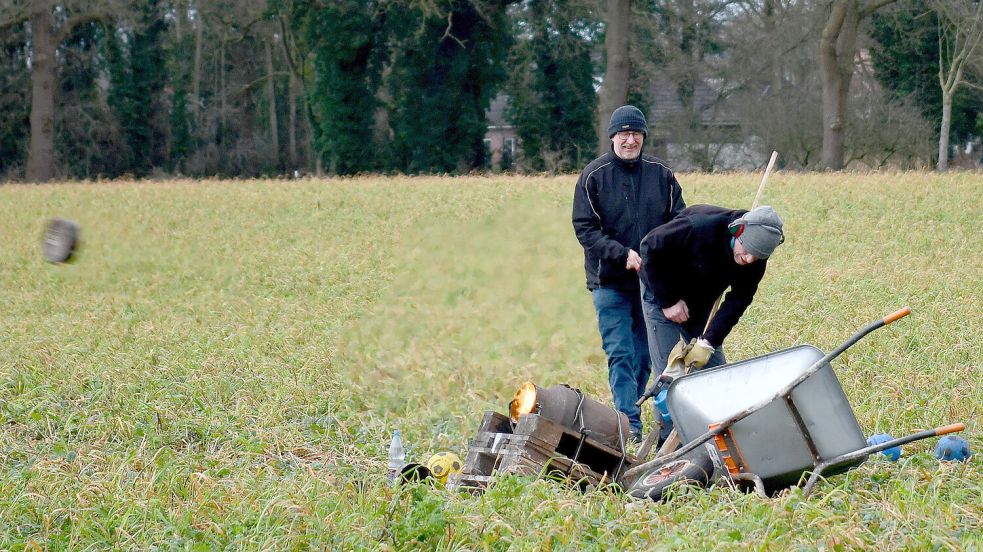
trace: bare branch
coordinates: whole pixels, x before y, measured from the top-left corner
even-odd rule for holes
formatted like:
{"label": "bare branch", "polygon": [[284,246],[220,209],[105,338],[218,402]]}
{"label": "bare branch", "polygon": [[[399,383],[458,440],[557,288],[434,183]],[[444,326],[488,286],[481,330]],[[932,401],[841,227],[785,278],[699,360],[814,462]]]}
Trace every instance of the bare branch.
{"label": "bare branch", "polygon": [[897,1],[898,0],[875,0],[875,1],[859,10],[862,19],[870,15],[876,11],[888,5]]}
{"label": "bare branch", "polygon": [[939,82],[944,94],[949,94],[963,83],[963,69],[983,40],[983,27],[980,20],[981,11],[983,4],[978,2],[972,12],[958,10],[953,4],[946,2],[936,2],[935,8],[939,19],[938,53],[939,57]]}
{"label": "bare branch", "polygon": [[460,40],[451,33],[452,27],[452,17],[453,13],[449,12],[447,15],[447,26],[443,35],[438,42],[442,41],[446,38],[450,38],[457,42],[461,47],[466,49],[466,45]]}
{"label": "bare branch", "polygon": [[242,84],[238,93],[244,93],[249,91],[253,88],[266,83],[271,78],[289,76],[291,73],[287,71],[276,71],[271,74],[265,74],[254,80],[248,83]]}
{"label": "bare branch", "polygon": [[6,31],[11,28],[27,21],[30,16],[27,3],[26,4],[12,5],[5,10],[0,10],[0,31]]}
{"label": "bare branch", "polygon": [[262,22],[268,20],[263,15],[259,15],[243,23],[236,22],[234,18],[228,18],[219,13],[212,13],[208,15],[217,20],[222,26],[235,31],[238,36],[225,40],[230,44],[237,44],[245,40],[251,36],[252,27]]}
{"label": "bare branch", "polygon": [[283,38],[282,42],[285,55],[288,65],[293,72],[299,76],[299,71],[291,50],[290,37],[292,37],[287,28],[285,18],[279,15],[277,18],[279,22],[281,30],[281,34]]}

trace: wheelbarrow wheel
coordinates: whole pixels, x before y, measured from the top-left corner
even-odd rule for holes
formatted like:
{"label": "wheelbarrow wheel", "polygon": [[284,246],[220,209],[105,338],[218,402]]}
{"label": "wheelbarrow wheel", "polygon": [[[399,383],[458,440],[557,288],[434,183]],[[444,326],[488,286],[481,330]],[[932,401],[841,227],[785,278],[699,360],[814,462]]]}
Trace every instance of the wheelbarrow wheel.
{"label": "wheelbarrow wheel", "polygon": [[708,487],[710,475],[713,471],[713,464],[709,452],[701,445],[682,457],[665,465],[656,467],[641,476],[629,489],[629,495],[635,498],[661,501],[667,488],[676,483],[694,484],[702,488]]}

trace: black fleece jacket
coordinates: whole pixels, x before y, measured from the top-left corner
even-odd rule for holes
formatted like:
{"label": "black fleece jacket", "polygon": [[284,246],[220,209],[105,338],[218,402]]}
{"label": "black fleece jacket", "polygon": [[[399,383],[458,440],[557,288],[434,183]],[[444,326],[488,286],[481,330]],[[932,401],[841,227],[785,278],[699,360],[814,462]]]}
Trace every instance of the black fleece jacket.
{"label": "black fleece jacket", "polygon": [[[690,319],[682,325],[690,335],[701,335],[715,347],[719,347],[751,303],[767,267],[767,260],[759,260],[745,266],[735,263],[728,225],[747,212],[708,205],[695,205],[684,210],[670,222],[653,230],[642,240],[640,254],[643,261],[642,277],[663,309],[672,306],[682,299],[687,305]],[[703,332],[713,303],[729,285],[730,289],[707,331]]]}
{"label": "black fleece jacket", "polygon": [[672,172],[664,162],[654,157],[643,154],[636,160],[624,161],[610,151],[589,164],[579,176],[574,195],[572,220],[576,235],[584,250],[587,289],[602,287],[631,290],[639,288],[638,273],[625,268],[629,248],[638,252],[642,238],[653,229],[671,219],[685,207],[680,186]]}

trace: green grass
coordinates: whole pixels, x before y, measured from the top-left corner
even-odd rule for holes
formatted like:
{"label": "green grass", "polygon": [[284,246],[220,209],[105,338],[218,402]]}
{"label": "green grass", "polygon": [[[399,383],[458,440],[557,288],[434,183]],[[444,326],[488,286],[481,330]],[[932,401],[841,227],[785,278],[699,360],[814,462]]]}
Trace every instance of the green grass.
{"label": "green grass", "polygon": [[[965,550],[983,548],[983,253],[983,178],[980,174],[772,175],[763,199],[783,214],[788,240],[777,252],[753,305],[724,346],[732,361],[807,342],[829,351],[870,321],[910,304],[915,314],[869,336],[833,363],[865,434],[888,431],[896,436],[961,420],[976,454],[968,464],[941,464],[931,456],[934,438],[908,445],[900,463],[877,459],[820,484],[808,500],[795,490],[768,501],[722,488],[707,492],[682,489],[664,504],[642,503],[605,490],[581,494],[558,484],[510,476],[479,497],[426,487],[391,488],[385,484],[385,456],[391,429],[402,428],[411,460],[422,461],[438,449],[464,453],[485,410],[502,410],[521,382],[569,383],[608,403],[610,398],[594,315],[583,281],[582,254],[569,222],[574,175],[552,178],[366,178],[317,181],[112,183],[0,188],[0,549],[268,548],[493,550],[682,548],[839,550],[861,548]],[[686,200],[747,208],[757,188],[758,174],[680,175]],[[50,215],[79,221],[84,242],[76,263],[58,266],[41,261],[39,236]]]}

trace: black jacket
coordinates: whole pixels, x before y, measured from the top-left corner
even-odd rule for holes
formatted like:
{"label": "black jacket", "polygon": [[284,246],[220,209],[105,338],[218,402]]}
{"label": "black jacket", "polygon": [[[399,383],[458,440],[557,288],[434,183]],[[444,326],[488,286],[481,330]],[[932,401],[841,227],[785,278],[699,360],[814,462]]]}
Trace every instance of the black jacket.
{"label": "black jacket", "polygon": [[[690,335],[701,335],[717,348],[721,344],[750,304],[766,269],[767,261],[762,259],[747,265],[739,265],[735,262],[728,225],[748,211],[727,209],[709,205],[697,205],[685,209],[673,220],[649,233],[642,241],[640,254],[643,261],[642,277],[655,296],[656,303],[663,308],[670,307],[681,299],[686,302],[689,312],[689,320],[682,325]],[[731,287],[707,331],[703,332],[713,303],[728,286]]]}
{"label": "black jacket", "polygon": [[634,161],[624,161],[610,151],[589,164],[579,176],[574,195],[572,220],[577,237],[584,249],[586,281],[589,290],[605,287],[631,290],[639,287],[638,273],[625,268],[629,248],[638,252],[642,238],[653,229],[671,219],[685,207],[680,186],[671,170],[661,160],[644,154]]}

